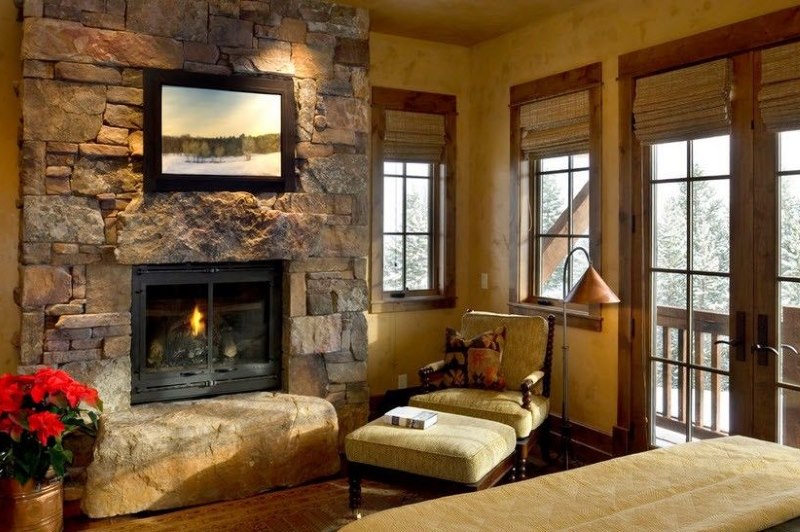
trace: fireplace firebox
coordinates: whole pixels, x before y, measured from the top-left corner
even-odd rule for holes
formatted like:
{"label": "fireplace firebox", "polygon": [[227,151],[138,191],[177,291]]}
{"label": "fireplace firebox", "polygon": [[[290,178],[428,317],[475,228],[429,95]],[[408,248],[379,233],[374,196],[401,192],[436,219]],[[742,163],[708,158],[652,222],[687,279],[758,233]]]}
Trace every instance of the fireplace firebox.
{"label": "fireplace firebox", "polygon": [[264,263],[196,265],[151,265],[134,267],[133,273],[132,335],[132,403],[140,403],[201,397],[213,395],[280,388],[281,360],[281,266],[279,262]]}

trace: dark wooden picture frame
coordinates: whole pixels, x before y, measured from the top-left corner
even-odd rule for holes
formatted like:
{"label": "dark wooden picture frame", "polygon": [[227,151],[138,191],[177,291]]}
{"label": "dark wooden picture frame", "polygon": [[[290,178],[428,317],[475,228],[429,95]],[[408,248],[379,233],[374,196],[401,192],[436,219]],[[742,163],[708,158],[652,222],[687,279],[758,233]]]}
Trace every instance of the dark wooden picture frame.
{"label": "dark wooden picture frame", "polygon": [[[293,81],[287,77],[220,76],[173,70],[144,69],[144,191],[149,192],[176,191],[294,191],[296,187],[295,162],[295,106]],[[186,101],[186,109],[174,109],[175,100]],[[250,104],[264,112],[244,112],[244,107],[250,108]],[[173,169],[164,171],[165,156]],[[274,149],[280,145],[279,165]],[[191,134],[203,130],[201,137]],[[229,119],[238,113],[241,119]],[[165,129],[173,132],[165,137]],[[220,128],[218,132],[214,130],[218,123]],[[171,117],[165,121],[165,113]]]}

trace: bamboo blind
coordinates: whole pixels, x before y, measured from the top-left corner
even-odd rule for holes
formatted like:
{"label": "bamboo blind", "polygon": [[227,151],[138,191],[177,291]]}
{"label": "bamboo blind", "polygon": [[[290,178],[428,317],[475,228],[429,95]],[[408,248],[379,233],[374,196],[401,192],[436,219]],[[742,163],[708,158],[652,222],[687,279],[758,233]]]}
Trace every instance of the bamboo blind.
{"label": "bamboo blind", "polygon": [[729,131],[730,119],[731,67],[728,58],[637,79],[636,84],[636,94],[634,102],[634,127],[637,138],[644,144],[650,144],[724,134]]}
{"label": "bamboo blind", "polygon": [[762,117],[769,131],[776,131],[800,128],[800,43],[789,44],[767,49],[762,52],[762,62],[761,85],[758,95],[758,99]]}
{"label": "bamboo blind", "polygon": [[440,162],[443,157],[443,149],[446,143],[445,124],[444,115],[390,110],[386,110],[386,123],[383,148],[385,160],[416,160],[432,162]]}
{"label": "bamboo blind", "polygon": [[590,115],[589,94],[587,90],[540,100],[525,104],[520,107],[521,149],[530,158],[539,158],[583,152],[588,152],[590,133]]}

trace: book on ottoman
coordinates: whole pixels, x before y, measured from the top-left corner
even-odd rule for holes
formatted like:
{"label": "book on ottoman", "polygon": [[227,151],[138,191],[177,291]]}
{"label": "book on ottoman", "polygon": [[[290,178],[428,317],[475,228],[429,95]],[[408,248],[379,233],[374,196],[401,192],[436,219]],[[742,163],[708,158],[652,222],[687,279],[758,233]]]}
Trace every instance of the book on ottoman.
{"label": "book on ottoman", "polygon": [[400,406],[390,410],[383,416],[383,420],[393,425],[418,429],[425,429],[433,425],[439,420],[436,412],[408,406]]}

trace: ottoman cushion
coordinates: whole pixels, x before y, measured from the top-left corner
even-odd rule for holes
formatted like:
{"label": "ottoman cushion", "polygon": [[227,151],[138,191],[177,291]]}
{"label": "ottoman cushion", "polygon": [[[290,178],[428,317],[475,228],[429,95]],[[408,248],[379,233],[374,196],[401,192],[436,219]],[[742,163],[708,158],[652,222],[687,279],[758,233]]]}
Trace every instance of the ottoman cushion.
{"label": "ottoman cushion", "polygon": [[349,461],[467,484],[476,483],[504,459],[514,452],[516,441],[516,433],[511,427],[492,421],[445,413],[438,413],[438,423],[424,430],[394,426],[380,419],[375,420],[349,434],[345,441],[346,455]]}

